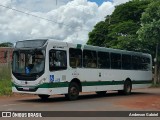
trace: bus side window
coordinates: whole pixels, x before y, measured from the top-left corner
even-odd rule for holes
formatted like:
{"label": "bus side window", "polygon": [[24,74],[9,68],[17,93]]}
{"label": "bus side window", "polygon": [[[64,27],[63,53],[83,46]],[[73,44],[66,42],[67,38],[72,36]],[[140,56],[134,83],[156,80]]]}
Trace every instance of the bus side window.
{"label": "bus side window", "polygon": [[122,69],[129,70],[130,70],[132,66],[131,65],[131,55],[127,55],[123,54],[122,57]]}
{"label": "bus side window", "polygon": [[121,54],[115,53],[111,53],[111,68],[114,69],[121,69]]}
{"label": "bus side window", "polygon": [[84,50],[83,53],[83,66],[86,68],[97,68],[97,56],[96,51]]}
{"label": "bus side window", "polygon": [[141,66],[141,58],[138,56],[134,55],[133,57],[132,55],[132,69],[135,70],[141,70],[142,69]]}
{"label": "bus side window", "polygon": [[150,65],[150,59],[146,57],[142,57],[142,70],[151,70]]}
{"label": "bus side window", "polygon": [[108,52],[98,52],[98,68],[104,69],[109,68],[110,68],[110,57]]}
{"label": "bus side window", "polygon": [[82,66],[82,50],[80,49],[74,48],[70,48],[69,51],[69,57],[70,63],[70,67],[75,68],[79,67],[80,69]]}
{"label": "bus side window", "polygon": [[50,71],[58,70],[62,70],[67,69],[67,58],[66,51],[62,50],[50,50],[49,53],[49,67]]}

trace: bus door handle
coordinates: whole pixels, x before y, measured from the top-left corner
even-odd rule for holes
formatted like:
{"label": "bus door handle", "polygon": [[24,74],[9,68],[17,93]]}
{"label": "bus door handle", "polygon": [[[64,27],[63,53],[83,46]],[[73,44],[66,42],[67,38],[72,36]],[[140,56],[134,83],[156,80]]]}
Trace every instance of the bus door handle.
{"label": "bus door handle", "polygon": [[99,73],[99,77],[101,77],[101,73]]}

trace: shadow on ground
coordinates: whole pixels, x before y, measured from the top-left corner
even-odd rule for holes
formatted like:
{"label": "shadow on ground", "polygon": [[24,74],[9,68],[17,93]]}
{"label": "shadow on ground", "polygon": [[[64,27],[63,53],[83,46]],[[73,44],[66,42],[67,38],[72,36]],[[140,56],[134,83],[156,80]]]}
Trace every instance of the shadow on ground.
{"label": "shadow on ground", "polygon": [[[138,96],[145,95],[147,96],[154,95],[154,93],[150,93],[136,92],[132,92],[132,94],[128,95],[121,95],[116,92],[112,93],[107,93],[106,95],[102,96],[92,93],[90,94],[80,95],[77,101],[81,101],[89,99],[94,99],[109,98],[117,97],[117,99],[120,95],[122,99],[123,96],[123,98],[128,97]],[[41,103],[45,103],[58,102],[71,102],[65,98],[64,95],[57,95],[59,96],[54,97],[56,96],[50,96],[47,100],[43,100],[41,99],[37,96],[33,97],[35,98],[30,98],[18,100],[16,101],[23,102],[33,102],[37,103],[37,102]]]}

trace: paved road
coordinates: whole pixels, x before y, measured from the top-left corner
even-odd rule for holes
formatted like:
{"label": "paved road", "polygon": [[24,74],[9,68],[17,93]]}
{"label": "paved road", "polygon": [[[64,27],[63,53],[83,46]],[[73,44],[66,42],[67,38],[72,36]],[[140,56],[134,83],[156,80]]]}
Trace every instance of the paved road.
{"label": "paved road", "polygon": [[[101,97],[96,95],[95,93],[86,93],[81,95],[78,100],[74,101],[68,101],[63,97],[65,96],[61,95],[51,96],[47,101],[43,101],[41,100],[36,96],[25,96],[5,97],[1,97],[0,100],[0,111],[137,111],[135,110],[142,111],[160,111],[160,103],[157,101],[160,101],[160,88],[150,88],[148,89],[142,89],[134,90],[132,94],[128,96],[118,95],[117,92],[110,92],[106,94],[106,96]],[[146,119],[150,120],[150,118],[139,118],[142,119]],[[96,120],[96,117],[91,120]],[[113,116],[110,120],[114,119]],[[58,118],[53,118],[56,119],[60,119]],[[157,118],[152,118],[155,119],[159,119]],[[50,119],[52,118],[47,118]],[[126,119],[128,118],[123,118]]]}

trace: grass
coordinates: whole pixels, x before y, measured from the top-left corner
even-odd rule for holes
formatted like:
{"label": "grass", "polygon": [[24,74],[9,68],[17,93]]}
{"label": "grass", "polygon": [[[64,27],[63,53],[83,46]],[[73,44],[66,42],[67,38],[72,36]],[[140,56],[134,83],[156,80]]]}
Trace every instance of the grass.
{"label": "grass", "polygon": [[152,84],[151,87],[154,88],[160,88],[160,83],[155,84],[157,85]]}
{"label": "grass", "polygon": [[11,70],[10,66],[4,65],[0,65],[0,96],[7,95],[8,96],[12,95],[12,90],[11,89],[12,85],[11,80]]}
{"label": "grass", "polygon": [[0,96],[7,95],[7,96],[11,96],[12,94],[11,85],[12,87],[11,82],[11,80],[1,80],[0,83]]}

